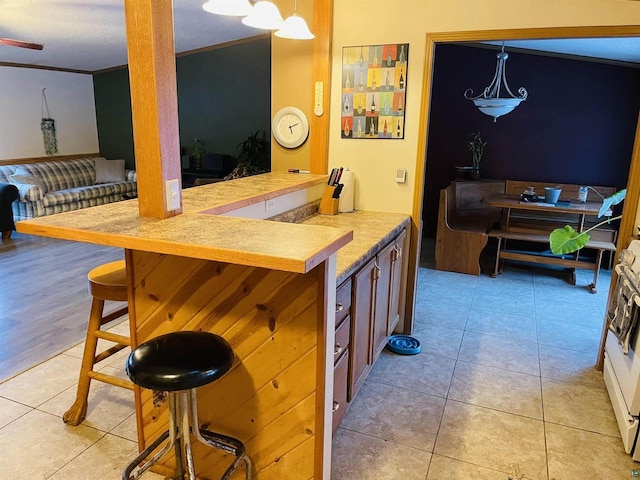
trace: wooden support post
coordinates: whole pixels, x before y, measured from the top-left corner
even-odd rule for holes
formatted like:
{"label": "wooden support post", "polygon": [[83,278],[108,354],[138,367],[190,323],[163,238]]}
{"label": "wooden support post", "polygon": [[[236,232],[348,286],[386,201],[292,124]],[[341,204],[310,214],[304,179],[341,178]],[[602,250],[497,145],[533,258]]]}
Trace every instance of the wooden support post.
{"label": "wooden support post", "polygon": [[323,108],[324,112],[321,116],[311,115],[310,125],[311,129],[310,140],[311,149],[310,170],[312,174],[325,174],[328,170],[328,150],[330,102],[331,52],[331,47],[333,7],[333,0],[313,0],[313,17],[312,30],[316,37],[313,41],[312,62],[312,82],[322,82],[324,93]]}
{"label": "wooden support post", "polygon": [[[136,169],[138,173],[139,212],[141,217],[166,218],[182,212],[180,155],[178,121],[176,71],[174,46],[172,0],[124,0],[125,13],[135,151]],[[168,211],[166,199],[167,193],[166,183],[170,180],[177,180],[180,209]]]}

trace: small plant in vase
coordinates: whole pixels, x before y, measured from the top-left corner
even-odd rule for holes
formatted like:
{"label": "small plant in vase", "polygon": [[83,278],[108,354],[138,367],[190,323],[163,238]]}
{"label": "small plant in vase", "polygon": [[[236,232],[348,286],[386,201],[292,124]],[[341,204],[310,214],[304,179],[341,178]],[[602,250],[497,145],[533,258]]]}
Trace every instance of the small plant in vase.
{"label": "small plant in vase", "polygon": [[487,144],[482,138],[480,132],[476,132],[478,133],[473,134],[472,140],[468,142],[468,148],[472,153],[472,160],[473,164],[472,177],[477,180],[480,176],[480,165],[484,151],[484,149]]}
{"label": "small plant in vase", "polygon": [[270,171],[270,142],[266,135],[266,131],[258,129],[255,133],[250,132],[250,134],[244,141],[237,145],[237,165],[233,171],[224,178],[226,180],[264,173]]}
{"label": "small plant in vase", "polygon": [[204,143],[196,137],[193,137],[192,144],[192,153],[190,156],[193,162],[192,168],[195,170],[202,170],[204,166],[205,151],[204,147]]}
{"label": "small plant in vase", "polygon": [[484,151],[484,149],[487,144],[482,138],[480,132],[472,134],[472,138],[468,143],[468,150],[472,152],[472,166],[456,166],[456,170],[466,179],[478,180],[480,177],[480,165]]}

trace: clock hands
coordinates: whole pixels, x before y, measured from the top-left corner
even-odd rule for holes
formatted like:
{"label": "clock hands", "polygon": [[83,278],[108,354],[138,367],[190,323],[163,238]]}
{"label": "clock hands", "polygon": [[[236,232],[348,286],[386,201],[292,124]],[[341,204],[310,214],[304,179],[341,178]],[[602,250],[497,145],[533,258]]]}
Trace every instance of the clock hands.
{"label": "clock hands", "polygon": [[299,125],[299,123],[294,123],[296,124],[289,125],[289,127],[288,127],[290,131],[290,133],[294,133],[292,131],[292,127]]}

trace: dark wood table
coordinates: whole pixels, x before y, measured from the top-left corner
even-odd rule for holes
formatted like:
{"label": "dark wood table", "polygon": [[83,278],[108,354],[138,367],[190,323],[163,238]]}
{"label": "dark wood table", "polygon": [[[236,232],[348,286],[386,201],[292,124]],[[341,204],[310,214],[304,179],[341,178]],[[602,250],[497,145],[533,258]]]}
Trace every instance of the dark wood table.
{"label": "dark wood table", "polygon": [[[595,262],[580,259],[578,250],[572,258],[560,256],[547,256],[536,253],[505,251],[506,240],[518,240],[528,242],[549,243],[549,234],[554,228],[558,221],[573,225],[577,232],[584,231],[585,220],[587,216],[597,216],[602,204],[598,202],[584,202],[572,201],[555,204],[540,202],[523,202],[518,195],[500,194],[493,194],[488,199],[486,203],[492,207],[503,208],[503,213],[500,229],[494,229],[489,232],[489,236],[498,239],[495,268],[492,277],[496,277],[501,271],[501,260],[513,260],[533,263],[569,267],[572,271],[571,283],[575,286],[576,280],[575,268],[585,268],[594,270],[594,281],[588,286],[591,293],[596,293],[596,285],[603,252],[608,251],[615,251],[615,245],[611,242],[594,241],[590,240],[584,248],[596,249],[597,253]],[[520,226],[516,227],[511,226],[512,210],[518,210],[536,212],[535,222],[529,227]],[[550,227],[546,229],[540,225],[548,215]],[[575,215],[575,217],[568,216],[567,214]]]}
{"label": "dark wood table", "polygon": [[597,216],[602,204],[599,202],[586,202],[582,203],[577,201],[562,202],[558,204],[552,204],[541,202],[525,202],[520,199],[521,196],[505,194],[492,194],[487,201],[488,205],[505,209],[502,225],[502,230],[509,230],[509,226],[512,209],[533,211],[547,213],[574,214],[578,215],[578,227],[577,231],[581,232],[584,228],[584,221],[586,216]]}

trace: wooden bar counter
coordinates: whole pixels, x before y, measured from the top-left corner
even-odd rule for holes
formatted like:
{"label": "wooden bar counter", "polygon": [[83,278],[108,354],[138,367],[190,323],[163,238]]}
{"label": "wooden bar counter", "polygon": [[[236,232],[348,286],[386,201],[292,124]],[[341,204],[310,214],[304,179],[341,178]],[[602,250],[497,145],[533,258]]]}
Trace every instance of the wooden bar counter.
{"label": "wooden bar counter", "polygon": [[[18,232],[124,248],[128,278],[130,323],[132,346],[164,333],[183,330],[204,330],[224,336],[231,344],[236,356],[232,370],[225,377],[198,390],[200,420],[210,429],[242,439],[253,462],[255,479],[330,479],[334,322],[338,250],[352,240],[353,232],[347,228],[333,228],[311,221],[303,224],[287,223],[232,217],[234,210],[326,184],[326,175],[297,175],[278,172],[183,190],[183,214],[165,219],[139,218],[136,199],[19,222]],[[139,445],[141,449],[167,427],[167,407],[163,396],[135,387]],[[199,479],[218,479],[230,461],[225,454],[195,444],[194,455]],[[169,476],[170,459],[157,472]],[[394,226],[404,215],[388,219]],[[233,478],[243,478],[243,472],[236,472]]]}

